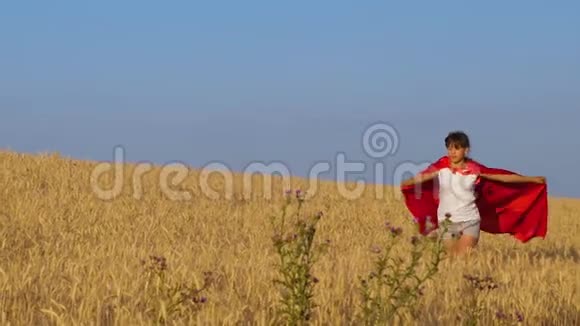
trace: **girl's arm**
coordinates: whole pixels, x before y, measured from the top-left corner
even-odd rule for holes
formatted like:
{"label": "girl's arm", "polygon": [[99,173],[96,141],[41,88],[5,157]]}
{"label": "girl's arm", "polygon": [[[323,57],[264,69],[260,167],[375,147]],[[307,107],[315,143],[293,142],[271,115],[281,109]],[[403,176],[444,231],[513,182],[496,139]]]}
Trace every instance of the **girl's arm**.
{"label": "girl's arm", "polygon": [[438,174],[438,171],[434,171],[436,172],[432,172],[423,174],[419,174],[413,177],[407,179],[402,182],[401,185],[404,186],[414,185],[415,184],[420,183],[434,179]]}
{"label": "girl's arm", "polygon": [[524,183],[528,182],[535,183],[545,183],[546,181],[545,177],[541,176],[525,176],[514,174],[480,174],[481,177],[491,180],[510,183]]}

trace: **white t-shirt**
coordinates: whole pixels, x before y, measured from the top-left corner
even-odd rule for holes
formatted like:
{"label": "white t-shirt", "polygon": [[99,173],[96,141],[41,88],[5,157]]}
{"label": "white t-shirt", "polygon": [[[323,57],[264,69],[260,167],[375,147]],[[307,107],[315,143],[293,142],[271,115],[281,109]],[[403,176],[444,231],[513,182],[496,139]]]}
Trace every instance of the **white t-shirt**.
{"label": "white t-shirt", "polygon": [[476,174],[465,174],[458,172],[453,173],[451,169],[444,168],[438,171],[439,195],[438,218],[439,221],[445,220],[450,213],[449,219],[453,222],[460,222],[480,220],[480,216],[478,208],[475,202],[476,200],[474,189],[477,178]]}

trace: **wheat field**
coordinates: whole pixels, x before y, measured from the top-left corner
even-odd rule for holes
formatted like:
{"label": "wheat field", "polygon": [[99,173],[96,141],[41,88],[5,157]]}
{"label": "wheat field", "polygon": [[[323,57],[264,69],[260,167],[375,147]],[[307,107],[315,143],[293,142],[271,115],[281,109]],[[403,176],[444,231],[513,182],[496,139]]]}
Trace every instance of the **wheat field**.
{"label": "wheat field", "polygon": [[[192,325],[272,325],[280,294],[272,281],[276,276],[276,260],[269,217],[279,212],[284,188],[280,177],[273,177],[273,198],[265,198],[260,176],[254,174],[251,198],[244,198],[242,175],[234,175],[232,198],[212,198],[202,193],[199,171],[191,170],[179,189],[191,191],[191,198],[182,200],[169,198],[159,185],[161,166],[144,174],[140,189],[134,190],[135,164],[124,164],[123,191],[117,198],[99,199],[91,185],[91,174],[98,162],[74,160],[54,153],[30,154],[0,151],[0,320],[2,325],[154,325],[160,312],[167,314],[167,304],[151,296],[152,284],[148,283],[147,267],[152,261],[166,266],[166,283],[171,284],[190,284],[199,288],[209,274],[212,281],[190,311],[169,314],[167,324]],[[468,258],[444,260],[437,275],[426,286],[414,310],[398,317],[401,324],[420,325],[456,325],[466,321],[465,310],[473,296],[481,306],[479,320],[482,325],[494,325],[506,320],[499,315],[518,313],[525,325],[580,325],[580,302],[578,298],[580,250],[580,200],[549,197],[549,236],[522,245],[508,235],[483,234],[478,250]],[[355,317],[360,313],[359,277],[369,273],[375,256],[372,247],[385,241],[385,221],[402,226],[404,239],[415,232],[404,205],[389,186],[381,187],[387,195],[383,199],[375,197],[375,188],[366,188],[361,198],[347,199],[340,196],[335,182],[323,181],[313,196],[305,201],[305,213],[323,211],[316,234],[317,240],[330,243],[328,250],[313,267],[317,280],[314,299],[317,305],[310,322],[316,325],[356,325]],[[464,278],[465,274],[492,278],[499,286],[493,291],[474,293]],[[216,174],[209,177],[209,186],[224,194],[225,180]],[[304,179],[292,178],[291,189],[307,189],[309,184]],[[102,187],[113,185],[109,174],[100,181]],[[406,260],[407,252],[401,249],[394,253]]]}

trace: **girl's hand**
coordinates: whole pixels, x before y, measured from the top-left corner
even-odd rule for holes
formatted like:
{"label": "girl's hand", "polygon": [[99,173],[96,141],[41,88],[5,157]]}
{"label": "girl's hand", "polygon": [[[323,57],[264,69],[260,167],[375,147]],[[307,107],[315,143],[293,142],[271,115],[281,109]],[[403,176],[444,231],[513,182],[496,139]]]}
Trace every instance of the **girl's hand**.
{"label": "girl's hand", "polygon": [[531,180],[533,182],[542,184],[546,183],[546,178],[543,176],[534,176],[536,177],[532,177]]}
{"label": "girl's hand", "polygon": [[407,186],[416,184],[431,180],[437,177],[438,173],[438,171],[434,171],[429,173],[419,174],[415,176],[405,180],[400,184],[403,186]]}
{"label": "girl's hand", "polygon": [[514,174],[508,174],[510,175],[502,174],[479,174],[479,177],[487,178],[488,179],[502,182],[515,183],[527,182],[544,184],[546,182],[546,178],[542,176],[525,176]]}

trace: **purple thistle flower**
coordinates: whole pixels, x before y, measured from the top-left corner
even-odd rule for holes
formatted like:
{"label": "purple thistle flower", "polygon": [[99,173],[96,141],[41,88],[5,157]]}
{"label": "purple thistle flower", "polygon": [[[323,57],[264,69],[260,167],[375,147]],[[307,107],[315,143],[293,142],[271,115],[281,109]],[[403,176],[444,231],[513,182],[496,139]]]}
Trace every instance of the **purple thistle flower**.
{"label": "purple thistle flower", "polygon": [[417,289],[417,293],[419,296],[423,296],[424,294],[423,287],[421,287]]}
{"label": "purple thistle flower", "polygon": [[397,236],[401,234],[402,232],[402,228],[400,227],[394,227],[394,226],[390,228],[390,231],[392,235]]}
{"label": "purple thistle flower", "polygon": [[419,241],[419,238],[416,236],[412,236],[411,239],[411,244],[413,245],[417,245]]}
{"label": "purple thistle flower", "polygon": [[500,310],[499,309],[496,313],[496,318],[499,319],[505,319],[507,317],[505,313]]}
{"label": "purple thistle flower", "polygon": [[522,313],[518,311],[516,311],[515,315],[516,315],[518,322],[522,322],[524,321],[524,317]]}

